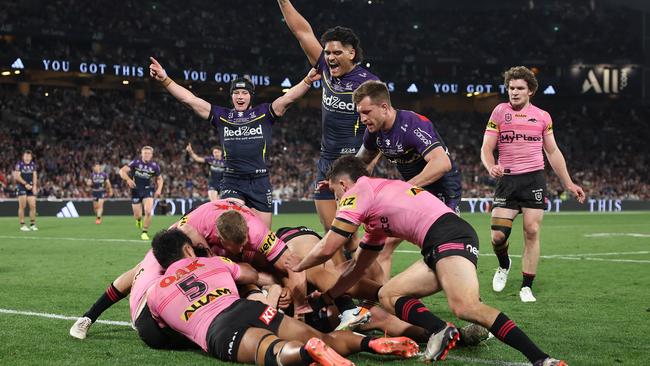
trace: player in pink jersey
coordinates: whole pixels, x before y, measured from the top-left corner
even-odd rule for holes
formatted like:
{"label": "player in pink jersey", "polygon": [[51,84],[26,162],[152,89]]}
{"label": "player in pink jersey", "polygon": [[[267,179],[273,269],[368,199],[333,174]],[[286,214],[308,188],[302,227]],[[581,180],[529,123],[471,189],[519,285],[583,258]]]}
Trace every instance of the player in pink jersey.
{"label": "player in pink jersey", "polygon": [[[509,103],[502,103],[496,106],[489,119],[484,136],[481,152],[481,159],[490,176],[498,180],[494,198],[491,222],[491,242],[499,264],[493,279],[493,290],[499,292],[504,289],[512,262],[508,255],[509,238],[514,218],[521,212],[523,216],[524,239],[525,243],[522,259],[522,267],[523,279],[520,291],[520,298],[524,303],[537,301],[532,292],[532,285],[537,269],[540,253],[540,230],[545,206],[546,186],[544,174],[544,152],[554,172],[558,175],[563,186],[575,196],[580,203],[584,203],[585,195],[581,187],[572,182],[563,156],[555,141],[553,133],[553,125],[550,115],[530,103],[530,99],[538,89],[538,83],[533,72],[522,66],[512,68],[505,73],[505,85],[508,91]],[[495,162],[494,154],[495,148],[498,152],[498,162]]]}
{"label": "player in pink jersey", "polygon": [[423,257],[404,271],[391,279],[380,290],[378,296],[382,305],[401,319],[429,330],[431,334],[424,356],[430,360],[443,360],[459,338],[457,327],[434,316],[418,299],[444,290],[450,308],[457,317],[486,327],[500,340],[523,353],[535,366],[566,365],[563,361],[552,359],[535,345],[504,313],[481,302],[476,267],[479,251],[479,241],[474,229],[437,198],[423,189],[402,181],[369,178],[364,164],[360,159],[352,157],[341,157],[334,163],[328,174],[329,185],[339,200],[339,208],[331,229],[304,259],[286,264],[297,272],[323,263],[355,233],[360,225],[364,225],[366,233],[362,239],[358,256],[340,277],[335,285],[325,292],[325,296],[336,297],[343,293],[362,277],[366,269],[376,259],[387,237],[399,237],[420,246]]}
{"label": "player in pink jersey", "polygon": [[157,234],[152,243],[154,255],[166,272],[149,293],[146,301],[153,315],[189,338],[214,357],[227,361],[269,366],[284,365],[309,365],[315,362],[323,366],[354,365],[338,354],[349,354],[363,351],[381,354],[396,354],[412,358],[418,351],[417,344],[408,338],[384,338],[376,339],[346,331],[323,334],[297,320],[285,316],[274,308],[258,302],[239,298],[236,284],[254,283],[257,279],[257,272],[246,269],[224,257],[198,258],[195,254],[189,238],[179,230],[172,229]]}
{"label": "player in pink jersey", "polygon": [[306,301],[306,278],[304,273],[296,273],[286,269],[284,264],[286,260],[292,253],[283,241],[278,238],[253,211],[238,202],[228,199],[224,199],[205,203],[186,215],[177,223],[178,227],[191,226],[205,239],[210,246],[214,254],[228,257],[238,262],[249,262],[259,269],[259,261],[254,261],[262,256],[261,264],[268,264],[283,277],[286,276],[286,286],[290,289],[297,315],[311,310]]}

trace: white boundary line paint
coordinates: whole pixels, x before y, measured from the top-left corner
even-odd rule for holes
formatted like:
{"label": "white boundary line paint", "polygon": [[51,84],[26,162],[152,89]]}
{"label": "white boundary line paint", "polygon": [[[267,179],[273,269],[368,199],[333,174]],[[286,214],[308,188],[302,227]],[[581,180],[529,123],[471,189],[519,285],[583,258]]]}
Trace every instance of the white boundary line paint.
{"label": "white boundary line paint", "polygon": [[[17,310],[0,308],[0,313],[5,314],[18,315],[33,316],[46,318],[66,320],[72,320],[76,321],[79,317],[73,317],[56,314],[35,312],[29,311],[21,311]],[[101,320],[97,320],[96,323],[111,325],[122,326],[131,326],[130,322],[119,321]]]}
{"label": "white boundary line paint", "polygon": [[600,233],[584,234],[585,237],[617,237],[622,236],[635,237],[646,238],[650,238],[650,234],[638,233],[629,233],[626,232],[622,233]]}
{"label": "white boundary line paint", "polygon": [[104,242],[118,242],[141,243],[150,243],[144,240],[124,239],[115,239],[107,238],[109,239],[95,238],[86,238],[64,237],[26,236],[14,236],[0,235],[0,239],[16,239],[39,240],[55,240],[74,241],[78,241],[95,242],[99,241]]}
{"label": "white boundary line paint", "polygon": [[[604,262],[627,263],[650,263],[650,260],[646,260],[638,259],[640,260],[629,259],[593,258],[596,256],[628,255],[639,254],[650,254],[650,251],[637,251],[633,252],[622,252],[600,253],[565,254],[551,255],[542,256],[539,258],[548,259],[573,260],[577,261],[581,260],[600,261]],[[420,251],[406,250],[395,250],[396,253],[420,254]],[[522,256],[510,254],[510,257],[519,258]],[[480,254],[480,256],[494,256],[494,254]]]}
{"label": "white boundary line paint", "polygon": [[[479,364],[503,366],[531,366],[527,363],[512,362],[497,360],[493,360],[449,355],[447,359],[451,359]],[[2,314],[32,316],[52,319],[67,320],[77,320],[79,317],[73,317],[56,314],[35,312],[31,311],[21,311],[17,310],[0,308],[0,314]],[[96,323],[119,326],[131,326],[130,322],[103,320],[97,320]]]}

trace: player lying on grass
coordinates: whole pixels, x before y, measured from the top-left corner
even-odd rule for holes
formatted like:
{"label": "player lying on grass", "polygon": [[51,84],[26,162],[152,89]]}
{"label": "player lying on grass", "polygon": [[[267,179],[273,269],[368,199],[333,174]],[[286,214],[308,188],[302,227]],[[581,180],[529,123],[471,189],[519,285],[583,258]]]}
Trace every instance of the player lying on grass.
{"label": "player lying on grass", "polygon": [[337,159],[328,173],[329,185],[340,202],[336,217],[329,232],[301,261],[294,256],[286,266],[295,271],[302,271],[326,262],[358,229],[362,223],[366,230],[356,260],[351,262],[334,286],[327,291],[333,298],[341,295],[362,278],[366,269],[377,257],[387,237],[399,237],[418,245],[422,250],[423,257],[407,269],[388,281],[380,290],[378,296],[383,307],[409,323],[423,327],[431,333],[424,356],[430,360],[443,360],[459,338],[458,329],[452,324],[444,321],[432,314],[418,299],[441,291],[445,291],[450,309],[457,317],[486,327],[500,340],[524,354],[535,366],[566,365],[564,361],[553,359],[535,345],[519,327],[503,313],[481,302],[476,267],[479,250],[478,238],[473,228],[431,193],[402,181],[374,178],[369,178],[364,163],[358,158],[348,156]]}
{"label": "player lying on grass", "polygon": [[309,365],[316,363],[325,366],[337,366],[354,365],[341,355],[363,352],[411,357],[417,355],[418,347],[415,342],[405,337],[395,338],[375,338],[346,331],[336,331],[329,334],[324,334],[295,319],[285,316],[274,308],[259,302],[240,298],[235,283],[255,283],[258,274],[224,257],[198,258],[189,237],[176,228],[158,233],[152,242],[153,252],[158,262],[166,271],[161,280],[156,283],[147,296],[147,302],[153,316],[193,341],[212,356],[225,361],[271,366]]}

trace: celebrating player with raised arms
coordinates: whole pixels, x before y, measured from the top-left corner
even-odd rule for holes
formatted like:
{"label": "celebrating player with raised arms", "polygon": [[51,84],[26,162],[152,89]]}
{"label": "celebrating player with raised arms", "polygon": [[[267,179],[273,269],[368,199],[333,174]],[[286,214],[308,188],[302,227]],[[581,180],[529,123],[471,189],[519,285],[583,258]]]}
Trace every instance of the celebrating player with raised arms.
{"label": "celebrating player with raised arms", "polygon": [[[493,279],[493,291],[501,292],[505,287],[511,263],[508,253],[508,240],[514,219],[521,211],[523,215],[524,249],[522,257],[522,271],[523,279],[520,291],[521,302],[536,302],[532,289],[540,254],[540,229],[545,207],[546,187],[543,150],[555,173],[559,176],[562,185],[575,196],[580,203],[584,202],[585,195],[581,187],[573,183],[567,169],[566,162],[554,139],[552,119],[547,112],[531,104],[530,99],[537,90],[538,83],[533,72],[524,66],[510,68],[505,74],[505,84],[510,102],[497,105],[490,116],[485,132],[481,152],[481,159],[490,176],[498,180],[494,198],[491,222],[491,240],[493,249],[498,259],[499,265]],[[494,155],[494,150],[498,150],[499,159],[497,164]]]}
{"label": "celebrating player with raised arms", "polygon": [[213,148],[211,156],[202,157],[196,154],[193,149],[191,144],[187,144],[186,150],[195,162],[208,164],[210,169],[208,179],[208,195],[210,200],[213,201],[219,199],[220,190],[221,183],[225,169],[225,161],[223,158],[223,152],[221,147],[216,146]]}
{"label": "celebrating player with raised arms", "polygon": [[179,101],[189,107],[200,117],[208,120],[218,129],[225,159],[225,169],[221,186],[221,198],[229,198],[238,200],[255,211],[270,229],[272,218],[272,193],[267,165],[267,150],[271,144],[271,126],[276,119],[284,115],[289,106],[308,91],[313,81],[320,79],[320,75],[312,69],[305,78],[282,96],[269,103],[263,103],[253,107],[252,102],[255,89],[254,85],[248,78],[238,78],[231,83],[230,94],[233,108],[226,108],[214,105],[196,96],[190,91],[171,80],[158,61],[151,56],[150,75],[157,80]]}
{"label": "celebrating player with raised arms", "polygon": [[93,204],[93,209],[96,215],[96,224],[101,224],[102,219],[104,202],[105,198],[113,195],[111,184],[108,175],[102,171],[102,165],[96,162],[93,166],[91,175],[88,182],[92,188]]}
{"label": "celebrating player with raised arms", "polygon": [[[316,37],[309,23],[293,6],[289,0],[277,0],[287,25],[299,42],[309,61],[323,75],[321,155],[318,164],[317,184],[325,179],[325,174],[335,159],[343,155],[356,154],[362,144],[365,127],[361,122],[352,99],[352,92],[366,80],[378,80],[377,76],[360,66],[363,56],[358,37],[351,29],[338,26],[325,31],[319,41]],[[336,202],[332,192],[317,185],[314,196],[315,204],[320,220],[327,232],[336,213]]]}
{"label": "celebrating player with raised arms", "polygon": [[[362,123],[367,126],[361,149],[357,155],[368,165],[381,153],[385,158],[396,166],[405,181],[413,185],[422,188],[436,196],[456,213],[461,199],[461,178],[459,169],[449,155],[447,147],[429,119],[412,111],[395,109],[391,104],[389,90],[384,83],[377,81],[367,81],[354,91],[353,97]],[[402,240],[398,238],[389,238],[379,256],[378,261],[382,267],[386,282],[390,277],[393,251]]]}
{"label": "celebrating player with raised arms", "polygon": [[[160,166],[153,160],[153,155],[154,149],[150,146],[144,146],[141,150],[141,157],[133,160],[128,164],[123,166],[119,172],[120,176],[128,185],[131,190],[132,207],[134,216],[136,220],[136,226],[142,230],[141,235],[141,240],[149,240],[148,229],[151,225],[153,204],[154,199],[161,196],[163,185],[163,179],[160,173]],[[142,218],[144,210],[144,223]],[[152,181],[155,177],[155,183]]]}
{"label": "celebrating player with raised arms", "polygon": [[[33,159],[33,155],[31,150],[25,150],[20,161],[15,166],[13,176],[15,183],[19,206],[18,211],[18,215],[21,231],[37,231],[38,229],[35,222],[36,218],[36,198],[38,191],[38,183],[37,166]],[[25,226],[24,213],[26,206],[29,206],[30,227]]]}

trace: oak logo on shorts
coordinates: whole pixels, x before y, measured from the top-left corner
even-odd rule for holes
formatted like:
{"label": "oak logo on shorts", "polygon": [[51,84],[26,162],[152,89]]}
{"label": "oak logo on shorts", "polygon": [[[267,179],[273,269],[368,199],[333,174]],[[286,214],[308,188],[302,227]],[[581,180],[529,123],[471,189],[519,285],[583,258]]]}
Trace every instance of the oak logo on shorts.
{"label": "oak logo on shorts", "polygon": [[275,245],[277,241],[277,237],[273,231],[270,231],[268,235],[266,236],[262,245],[259,249],[260,253],[268,256],[268,255],[271,251]]}
{"label": "oak logo on shorts", "polygon": [[424,189],[419,187],[414,187],[416,186],[412,187],[406,192],[410,195],[413,196],[415,196],[420,193],[424,191]]}
{"label": "oak logo on shorts", "polygon": [[222,296],[232,294],[232,291],[228,288],[218,288],[211,291],[197,300],[188,307],[186,309],[181,316],[181,320],[185,321],[189,321],[189,320],[197,310],[213,301]]}
{"label": "oak logo on shorts", "polygon": [[339,203],[339,208],[355,208],[356,206],[356,195],[352,195],[341,199],[341,201]]}

